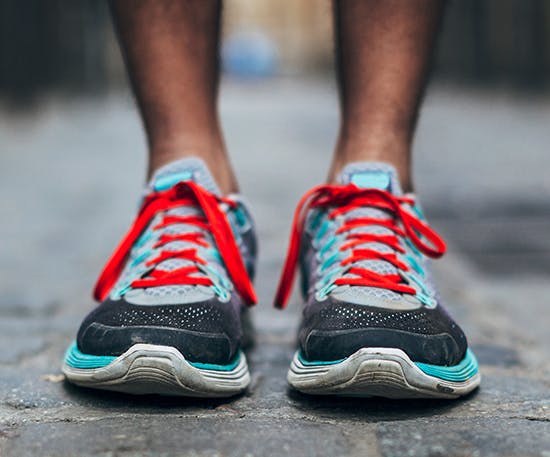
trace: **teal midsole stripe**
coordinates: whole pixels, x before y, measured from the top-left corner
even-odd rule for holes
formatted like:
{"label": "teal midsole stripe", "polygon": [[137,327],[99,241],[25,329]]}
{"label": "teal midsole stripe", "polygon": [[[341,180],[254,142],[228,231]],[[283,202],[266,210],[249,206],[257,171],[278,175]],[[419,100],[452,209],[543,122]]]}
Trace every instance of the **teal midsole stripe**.
{"label": "teal midsole stripe", "polygon": [[74,341],[67,350],[65,354],[65,363],[72,368],[87,369],[101,368],[108,365],[118,357],[114,356],[100,356],[87,354],[83,353],[78,349],[76,341]]}
{"label": "teal midsole stripe", "polygon": [[436,377],[440,379],[456,382],[466,381],[478,373],[478,362],[473,352],[469,349],[467,349],[464,359],[456,365],[452,366],[441,366],[422,363],[415,363],[425,374]]}
{"label": "teal midsole stripe", "polygon": [[[119,357],[115,356],[102,356],[87,354],[79,351],[76,341],[70,345],[65,354],[65,364],[73,368],[80,369],[87,369],[102,368],[107,366]],[[204,370],[221,371],[232,371],[240,364],[240,352],[235,357],[233,361],[226,365],[211,364],[207,363],[191,362],[187,362],[196,368]]]}
{"label": "teal midsole stripe", "polygon": [[[456,365],[452,366],[445,366],[426,364],[427,363],[414,362],[417,367],[426,374],[444,380],[456,382],[462,382],[469,379],[478,373],[478,363],[476,357],[470,349],[467,349],[464,359]],[[342,359],[331,361],[309,361],[304,358],[301,352],[299,352],[298,357],[301,363],[305,366],[313,366],[334,365],[342,362],[347,359]]]}
{"label": "teal midsole stripe", "polygon": [[195,362],[187,362],[196,368],[203,370],[220,371],[231,371],[235,369],[239,365],[240,361],[240,353],[238,353],[234,359],[230,364],[224,365],[214,364]]}
{"label": "teal midsole stripe", "polygon": [[309,361],[305,359],[300,351],[299,353],[298,351],[298,358],[303,365],[306,366],[313,366],[328,365],[332,365],[337,364],[342,362],[347,359],[342,359],[330,361]]}

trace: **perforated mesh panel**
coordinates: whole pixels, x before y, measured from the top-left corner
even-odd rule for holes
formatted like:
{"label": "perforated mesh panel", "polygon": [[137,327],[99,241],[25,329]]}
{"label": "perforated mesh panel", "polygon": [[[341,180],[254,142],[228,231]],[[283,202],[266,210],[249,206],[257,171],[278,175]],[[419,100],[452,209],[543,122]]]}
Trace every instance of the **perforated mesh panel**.
{"label": "perforated mesh panel", "polygon": [[320,319],[316,328],[321,329],[343,330],[363,328],[386,328],[424,334],[437,334],[445,331],[447,319],[441,319],[441,315],[432,313],[424,309],[420,309],[411,311],[397,311],[395,312],[370,310],[363,307],[357,306],[352,307],[347,304],[339,304],[321,310],[320,315]]}
{"label": "perforated mesh panel", "polygon": [[223,326],[231,323],[231,316],[235,313],[232,309],[234,305],[230,303],[214,305],[203,303],[183,305],[149,306],[140,306],[132,305],[122,302],[113,302],[99,308],[86,319],[90,322],[95,322],[114,327],[147,326],[165,327],[217,333],[223,331]]}
{"label": "perforated mesh panel", "polygon": [[155,325],[168,327],[194,329],[199,329],[205,331],[214,331],[221,316],[218,310],[211,308],[200,307],[192,308],[188,307],[184,308],[178,307],[164,307],[156,309],[153,311],[146,311],[136,307],[120,312],[119,315],[119,320],[128,326],[143,325]]}

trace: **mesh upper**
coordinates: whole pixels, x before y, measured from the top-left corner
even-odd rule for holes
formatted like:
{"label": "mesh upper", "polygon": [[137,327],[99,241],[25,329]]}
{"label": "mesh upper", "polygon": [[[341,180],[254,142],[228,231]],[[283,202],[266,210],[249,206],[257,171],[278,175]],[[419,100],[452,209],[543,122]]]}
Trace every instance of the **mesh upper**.
{"label": "mesh upper", "polygon": [[[354,175],[365,171],[386,173],[389,177],[390,189],[393,194],[399,197],[402,193],[395,169],[389,165],[381,163],[367,163],[349,163],[338,177],[338,182],[343,185],[351,183]],[[392,218],[391,213],[375,207],[362,207],[350,211],[330,222],[329,227],[319,242],[319,249],[336,236],[336,232],[344,221],[359,218],[367,218],[387,220]],[[368,301],[369,297],[390,301],[397,301],[402,300],[402,294],[383,288],[355,286],[346,286],[345,290],[337,286],[345,295],[347,301],[354,303],[363,303]],[[392,263],[382,260],[370,259],[354,263],[353,266],[366,269],[382,275],[399,274],[398,270]],[[436,292],[430,279],[428,262],[422,256],[418,256],[402,241],[402,246],[414,257],[427,273],[425,278],[421,278],[431,296],[435,296]],[[372,224],[367,226],[356,227],[348,232],[349,234],[360,233],[382,235],[396,235],[393,231],[381,225]],[[383,243],[369,242],[358,245],[352,249],[369,249],[388,254],[395,253],[390,246]],[[315,271],[317,266],[321,263],[315,255],[302,255],[302,262],[312,262],[316,265],[302,269],[310,274]],[[335,243],[329,251],[323,255],[323,260],[338,250],[342,243]],[[351,249],[339,255],[341,260],[351,254]],[[341,277],[346,278],[352,278],[357,276],[345,272]],[[327,209],[324,214],[325,219],[331,209]],[[316,228],[310,234],[315,237]],[[304,248],[316,251],[317,249],[310,247]],[[322,222],[317,228],[322,227]]]}
{"label": "mesh upper", "polygon": [[[142,277],[146,272],[148,268],[145,263],[159,255],[161,251],[174,251],[186,249],[196,249],[199,256],[207,261],[210,268],[216,271],[223,280],[229,283],[229,278],[224,266],[214,252],[216,247],[213,237],[209,233],[192,224],[171,224],[163,228],[152,230],[156,225],[162,221],[163,215],[157,215],[152,221],[142,236],[152,235],[146,243],[141,246],[135,246],[131,251],[125,266],[111,294],[111,298],[117,298],[128,286],[133,281]],[[147,188],[147,192],[152,192],[156,181],[184,171],[188,172],[194,181],[209,191],[219,195],[219,189],[204,163],[198,159],[183,159],[169,164],[159,170],[152,179]],[[140,289],[148,304],[161,304],[173,297],[178,297],[178,303],[184,302],[186,294],[192,296],[195,301],[198,293],[202,293],[205,300],[212,294],[207,294],[204,286],[198,287],[194,285],[168,285]],[[254,238],[239,232],[239,227],[233,209],[226,208],[226,213],[235,231],[236,239],[240,246],[245,264],[253,266],[255,259],[255,248],[246,244],[255,243]],[[162,234],[173,235],[190,232],[202,232],[210,247],[202,247],[193,242],[181,241],[176,241],[164,244],[158,248],[152,248]],[[193,265],[192,261],[172,257],[156,265],[156,269],[169,272],[187,266]],[[164,215],[183,216],[199,216],[204,215],[199,208],[188,206],[182,206],[166,211]],[[205,273],[220,287],[220,279],[210,273]],[[148,252],[148,256],[134,265],[134,260]],[[250,220],[248,231],[253,231],[253,225]],[[235,196],[241,207],[245,204]],[[249,218],[249,213],[245,209],[244,214]],[[134,294],[132,300],[137,300]]]}

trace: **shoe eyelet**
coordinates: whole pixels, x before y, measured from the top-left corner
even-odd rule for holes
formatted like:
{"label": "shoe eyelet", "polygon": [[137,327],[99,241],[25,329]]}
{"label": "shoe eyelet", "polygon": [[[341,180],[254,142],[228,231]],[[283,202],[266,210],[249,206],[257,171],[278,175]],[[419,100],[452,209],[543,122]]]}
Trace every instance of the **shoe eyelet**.
{"label": "shoe eyelet", "polygon": [[212,285],[214,286],[211,286],[217,296],[221,302],[225,303],[229,302],[231,297],[230,293],[217,285]]}
{"label": "shoe eyelet", "polygon": [[415,296],[428,308],[435,308],[437,305],[437,300],[433,297],[431,297],[423,293],[420,293]]}
{"label": "shoe eyelet", "polygon": [[316,292],[315,297],[317,301],[325,301],[328,296],[337,286],[332,283],[330,283]]}

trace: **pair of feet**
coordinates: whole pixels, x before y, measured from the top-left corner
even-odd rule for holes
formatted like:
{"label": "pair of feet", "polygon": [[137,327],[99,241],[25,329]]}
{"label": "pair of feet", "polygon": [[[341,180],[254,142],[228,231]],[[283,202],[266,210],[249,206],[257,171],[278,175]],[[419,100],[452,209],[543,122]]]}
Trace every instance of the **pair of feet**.
{"label": "pair of feet", "polygon": [[[439,257],[446,251],[444,242],[427,224],[413,195],[402,195],[394,168],[386,164],[365,162],[347,165],[339,176],[338,185],[323,185],[310,190],[301,200],[296,211],[289,248],[276,299],[276,306],[284,307],[291,290],[295,270],[300,267],[305,304],[298,339],[299,348],[291,363],[287,378],[293,388],[308,394],[335,394],[365,396],[454,398],[476,389],[480,381],[476,359],[468,348],[465,336],[441,306],[429,272],[428,257]],[[251,381],[242,347],[244,317],[256,298],[252,285],[256,256],[256,241],[253,223],[246,205],[238,195],[222,197],[206,166],[198,159],[185,159],[168,164],[154,175],[134,224],[104,268],[95,288],[95,297],[101,304],[84,319],[74,343],[68,348],[62,369],[69,381],[82,386],[140,394],[152,393],[202,397],[227,397],[243,392]]]}

